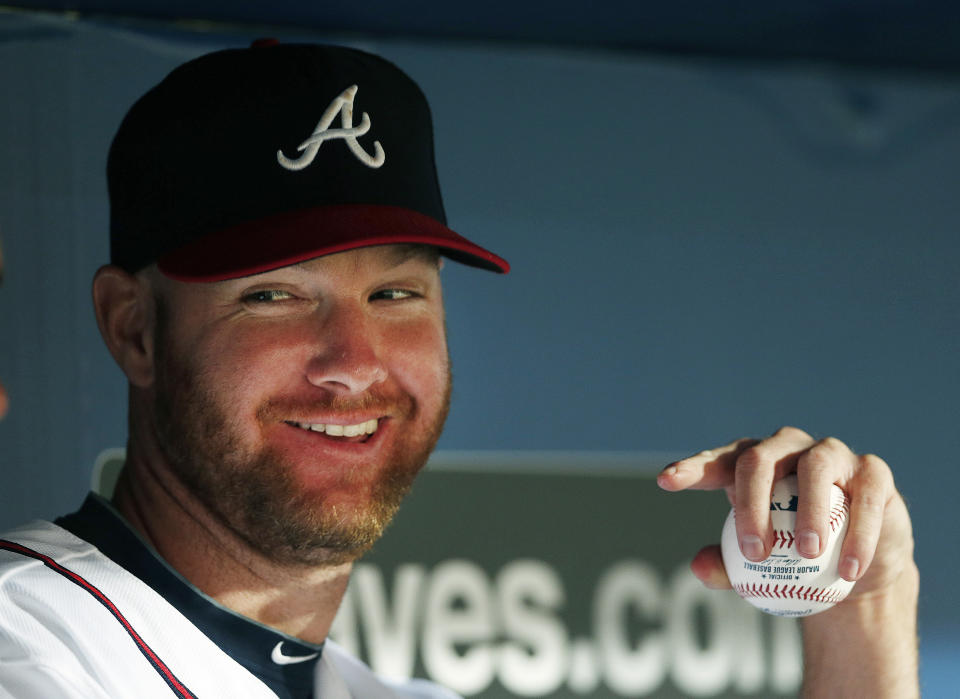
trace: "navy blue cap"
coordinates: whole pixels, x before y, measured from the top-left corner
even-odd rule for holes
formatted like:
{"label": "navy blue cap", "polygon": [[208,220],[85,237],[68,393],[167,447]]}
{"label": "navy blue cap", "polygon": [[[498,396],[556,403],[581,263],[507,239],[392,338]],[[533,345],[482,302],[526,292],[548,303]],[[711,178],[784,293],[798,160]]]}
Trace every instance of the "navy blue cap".
{"label": "navy blue cap", "polygon": [[373,54],[345,47],[260,41],[250,48],[216,51],[181,65],[133,105],[115,136],[107,162],[111,210],[111,262],[133,272],[155,262],[168,277],[189,281],[215,281],[254,274],[327,254],[372,245],[414,242],[437,247],[442,254],[465,264],[500,272],[508,272],[509,263],[448,228],[434,162],[432,122],[428,104],[420,88],[395,65]]}

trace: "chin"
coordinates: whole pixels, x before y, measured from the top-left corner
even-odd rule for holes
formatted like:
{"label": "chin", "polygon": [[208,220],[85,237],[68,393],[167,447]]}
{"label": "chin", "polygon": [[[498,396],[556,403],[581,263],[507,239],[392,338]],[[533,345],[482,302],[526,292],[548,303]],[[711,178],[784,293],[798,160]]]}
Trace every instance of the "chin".
{"label": "chin", "polygon": [[401,483],[382,479],[358,488],[338,488],[332,494],[329,490],[312,492],[300,490],[296,495],[288,490],[286,497],[263,498],[263,492],[247,501],[242,509],[231,514],[239,518],[230,523],[252,547],[268,558],[280,564],[321,565],[339,565],[355,560],[364,554],[378,541],[396,513],[409,488],[410,478]]}

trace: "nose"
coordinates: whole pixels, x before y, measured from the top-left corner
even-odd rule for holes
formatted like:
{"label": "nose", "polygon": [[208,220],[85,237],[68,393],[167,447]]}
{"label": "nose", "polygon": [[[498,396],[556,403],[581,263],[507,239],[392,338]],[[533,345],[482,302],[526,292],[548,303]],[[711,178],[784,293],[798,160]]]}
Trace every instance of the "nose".
{"label": "nose", "polygon": [[335,307],[327,309],[320,321],[319,340],[317,347],[307,366],[306,377],[310,383],[335,393],[345,395],[362,393],[387,378],[387,369],[380,355],[380,347],[373,321],[364,314],[361,309]]}

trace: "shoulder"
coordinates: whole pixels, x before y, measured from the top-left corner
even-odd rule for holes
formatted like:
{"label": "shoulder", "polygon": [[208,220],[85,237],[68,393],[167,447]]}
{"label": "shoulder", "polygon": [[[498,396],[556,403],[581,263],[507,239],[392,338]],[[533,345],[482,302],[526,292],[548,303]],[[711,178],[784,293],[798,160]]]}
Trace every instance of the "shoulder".
{"label": "shoulder", "polygon": [[333,641],[327,640],[324,646],[324,654],[342,677],[345,684],[352,690],[362,696],[372,697],[377,696],[417,699],[461,699],[454,692],[430,681],[419,679],[394,681],[376,675],[371,668]]}
{"label": "shoulder", "polygon": [[0,532],[0,563],[6,568],[31,560],[36,560],[43,564],[43,557],[56,558],[72,555],[89,555],[97,550],[91,545],[51,522],[36,520],[11,529]]}
{"label": "shoulder", "polygon": [[266,686],[226,654],[155,590],[100,552],[96,547],[50,522],[34,522],[0,534],[0,698],[6,690],[18,697],[95,697],[166,696],[172,683],[186,687],[196,696],[227,696],[262,697],[275,696]]}
{"label": "shoulder", "polygon": [[98,553],[96,548],[53,523],[39,520],[0,533],[0,586],[5,596],[19,593],[28,594],[39,585],[48,584],[58,578],[50,573],[66,574],[65,563],[96,559]]}
{"label": "shoulder", "polygon": [[70,571],[62,564],[88,558],[97,552],[92,546],[50,522],[35,521],[0,533],[0,696],[33,697],[63,696],[108,697],[104,690],[78,667],[74,656],[71,614],[79,613],[83,622],[89,619],[82,614],[87,605],[77,605],[78,597],[62,593],[72,587],[64,576]]}

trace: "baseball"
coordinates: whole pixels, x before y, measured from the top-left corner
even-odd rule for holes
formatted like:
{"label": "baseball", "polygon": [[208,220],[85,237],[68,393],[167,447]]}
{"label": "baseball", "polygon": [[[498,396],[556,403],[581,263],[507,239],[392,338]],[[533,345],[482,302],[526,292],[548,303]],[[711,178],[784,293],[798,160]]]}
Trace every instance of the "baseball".
{"label": "baseball", "polygon": [[728,576],[734,589],[741,597],[764,612],[780,616],[802,617],[824,611],[845,598],[855,584],[840,577],[838,567],[841,546],[848,526],[849,498],[836,484],[831,489],[829,536],[823,553],[816,559],[802,558],[796,550],[794,533],[798,500],[797,475],[790,475],[775,483],[771,499],[771,520],[775,537],[770,556],[762,562],[749,561],[741,553],[736,535],[734,509],[730,511],[723,528],[721,543],[722,555]]}

